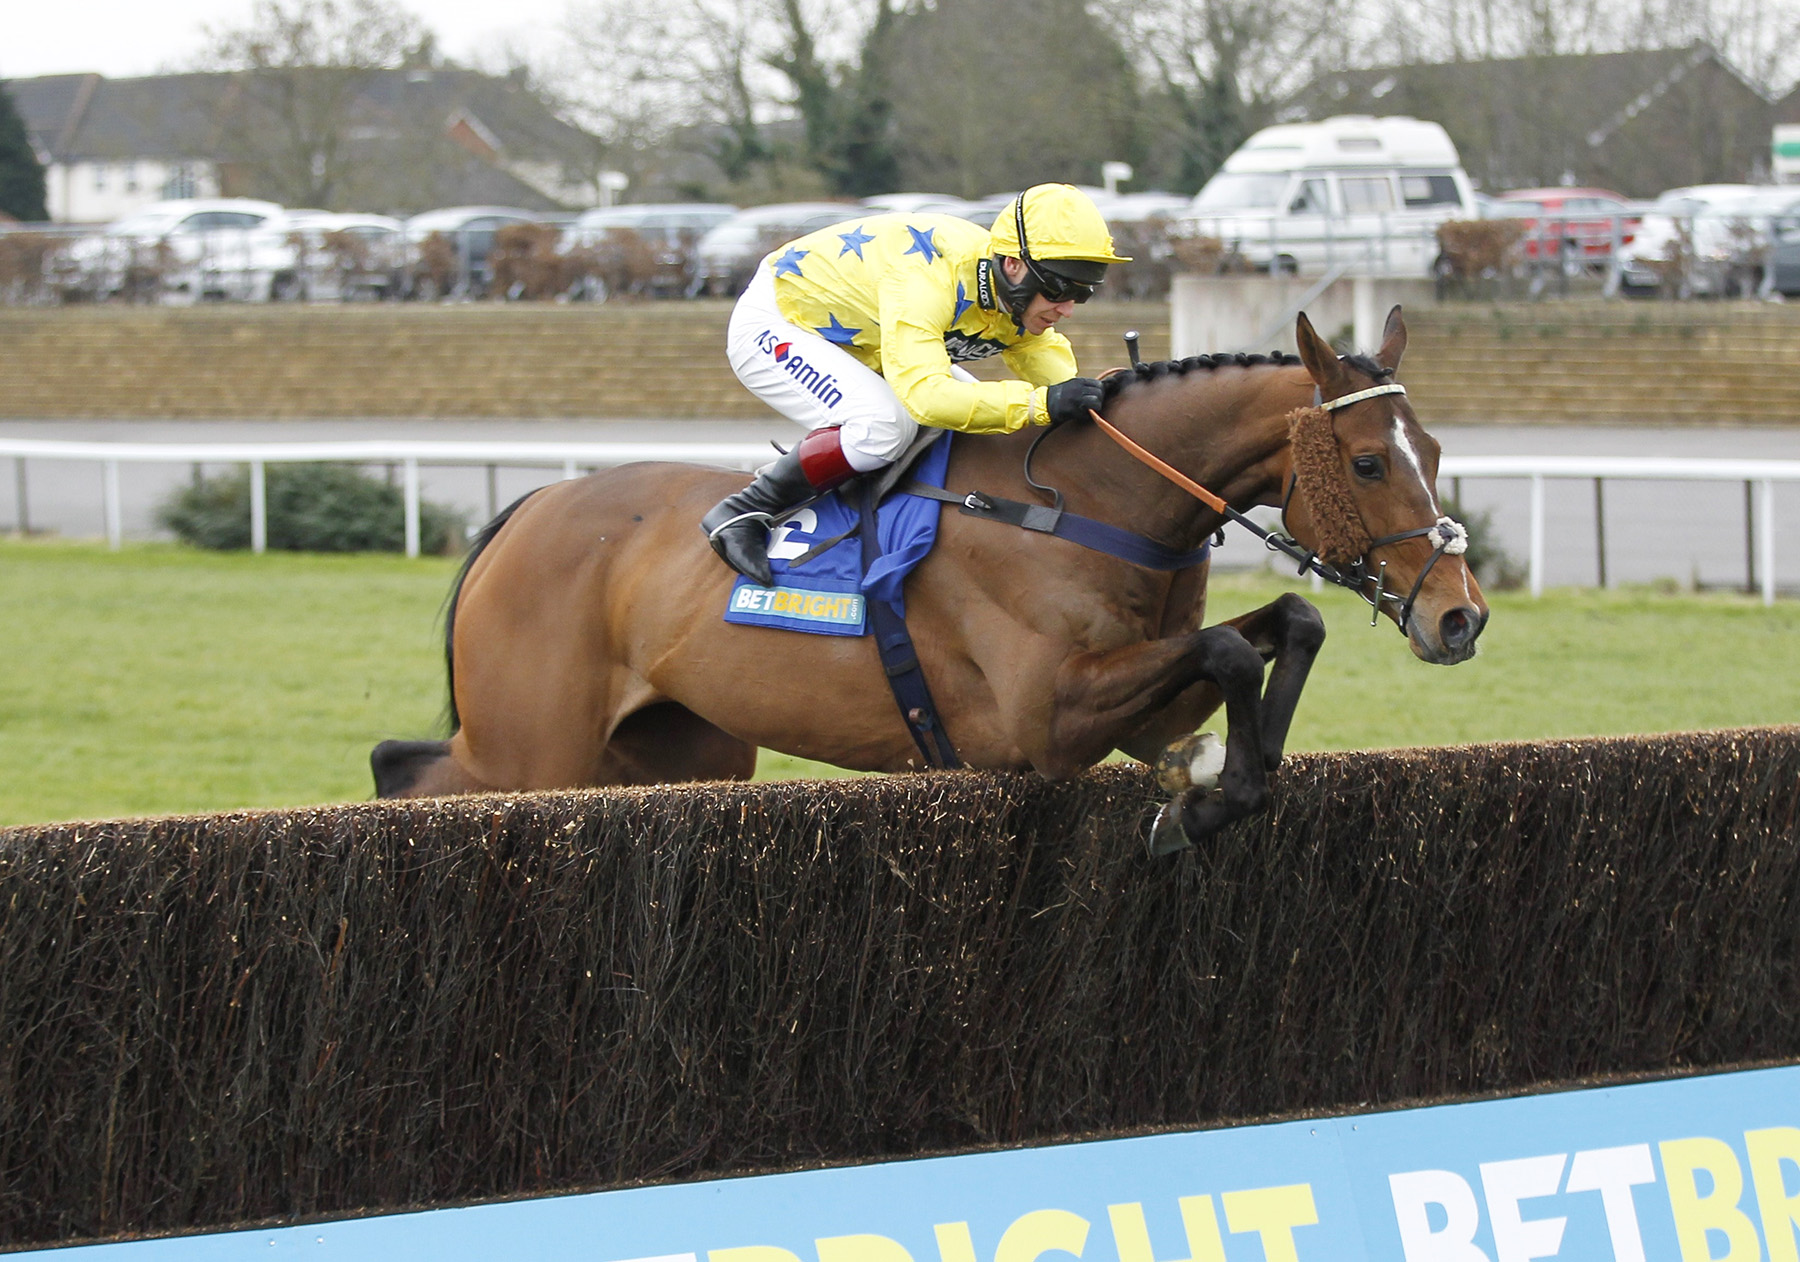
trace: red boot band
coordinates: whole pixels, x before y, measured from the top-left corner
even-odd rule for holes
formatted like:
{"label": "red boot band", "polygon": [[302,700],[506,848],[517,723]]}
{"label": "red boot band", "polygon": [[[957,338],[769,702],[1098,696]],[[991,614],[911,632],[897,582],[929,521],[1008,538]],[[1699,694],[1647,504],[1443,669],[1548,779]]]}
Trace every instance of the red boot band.
{"label": "red boot band", "polygon": [[827,426],[810,431],[801,441],[797,448],[801,470],[815,491],[828,490],[854,477],[856,472],[845,456],[841,447],[839,426]]}

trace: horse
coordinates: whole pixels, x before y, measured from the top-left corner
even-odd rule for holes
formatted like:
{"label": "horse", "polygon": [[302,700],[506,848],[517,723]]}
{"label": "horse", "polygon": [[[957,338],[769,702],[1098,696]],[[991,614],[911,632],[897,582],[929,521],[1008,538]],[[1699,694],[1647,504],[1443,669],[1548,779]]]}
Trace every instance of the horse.
{"label": "horse", "polygon": [[[453,734],[448,741],[387,741],[371,755],[380,797],[749,778],[759,746],[860,771],[922,770],[922,749],[893,701],[872,637],[822,636],[727,624],[721,617],[735,577],[713,554],[697,524],[703,511],[743,483],[743,473],[679,464],[633,464],[550,485],[508,507],[478,535],[449,598],[446,643]],[[955,436],[945,491],[1026,496],[1053,484],[1076,511],[1180,550],[1194,549],[1251,506],[1282,506],[1288,552],[1361,594],[1400,628],[1418,659],[1450,665],[1472,657],[1489,611],[1435,494],[1439,450],[1393,379],[1406,345],[1405,323],[1395,306],[1376,354],[1339,357],[1302,312],[1295,321],[1299,356],[1210,356],[1122,371],[1107,383],[1109,425],[1213,492],[1216,509],[1122,450],[1094,421],[1001,436]],[[906,617],[946,735],[964,766],[1073,777],[1116,751],[1153,763],[1223,705],[1229,728],[1217,782],[1177,783],[1166,811],[1191,843],[1266,807],[1268,776],[1279,764],[1296,703],[1326,631],[1316,607],[1296,593],[1206,627],[1207,561],[1166,573],[1038,532],[942,511],[937,545],[906,580]],[[1310,417],[1316,460],[1309,476],[1296,418]]]}

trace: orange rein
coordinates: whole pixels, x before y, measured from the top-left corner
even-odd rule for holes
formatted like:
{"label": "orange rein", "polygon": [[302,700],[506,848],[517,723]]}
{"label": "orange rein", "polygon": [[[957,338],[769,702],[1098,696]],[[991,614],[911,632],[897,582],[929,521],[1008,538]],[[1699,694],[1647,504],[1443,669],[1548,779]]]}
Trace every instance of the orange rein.
{"label": "orange rein", "polygon": [[1090,409],[1090,416],[1103,431],[1127,452],[1144,464],[1206,504],[1216,512],[1229,517],[1234,516],[1224,500],[1136,443],[1103,418],[1097,410]]}

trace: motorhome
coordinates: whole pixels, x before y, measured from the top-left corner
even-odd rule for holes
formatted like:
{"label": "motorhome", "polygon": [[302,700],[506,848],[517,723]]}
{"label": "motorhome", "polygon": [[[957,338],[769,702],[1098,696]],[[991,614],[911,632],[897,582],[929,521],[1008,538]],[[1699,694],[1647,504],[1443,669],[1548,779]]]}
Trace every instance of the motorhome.
{"label": "motorhome", "polygon": [[1197,195],[1178,225],[1186,235],[1219,239],[1226,253],[1269,272],[1316,273],[1340,269],[1349,274],[1428,277],[1439,262],[1435,228],[1446,220],[1479,218],[1474,191],[1449,136],[1439,124],[1408,117],[1339,116],[1316,122],[1281,124],[1260,130],[1238,149]]}

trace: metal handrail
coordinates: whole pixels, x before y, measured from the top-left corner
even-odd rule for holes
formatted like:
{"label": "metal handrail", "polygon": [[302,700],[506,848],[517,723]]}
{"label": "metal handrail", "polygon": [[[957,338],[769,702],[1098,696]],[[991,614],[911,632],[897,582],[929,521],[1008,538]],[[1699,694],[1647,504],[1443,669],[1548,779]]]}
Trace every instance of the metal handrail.
{"label": "metal handrail", "polygon": [[406,555],[416,557],[420,551],[420,503],[418,469],[421,464],[464,466],[560,466],[565,480],[579,476],[580,470],[643,461],[674,461],[748,468],[767,462],[772,452],[767,443],[537,442],[487,442],[427,440],[390,440],[265,443],[118,443],[0,438],[0,455],[10,455],[19,463],[20,502],[24,503],[24,459],[92,460],[103,465],[103,513],[108,544],[116,551],[122,544],[122,517],[119,466],[125,463],[245,464],[250,468],[252,551],[266,551],[266,464],[271,463],[398,463],[403,469]]}

